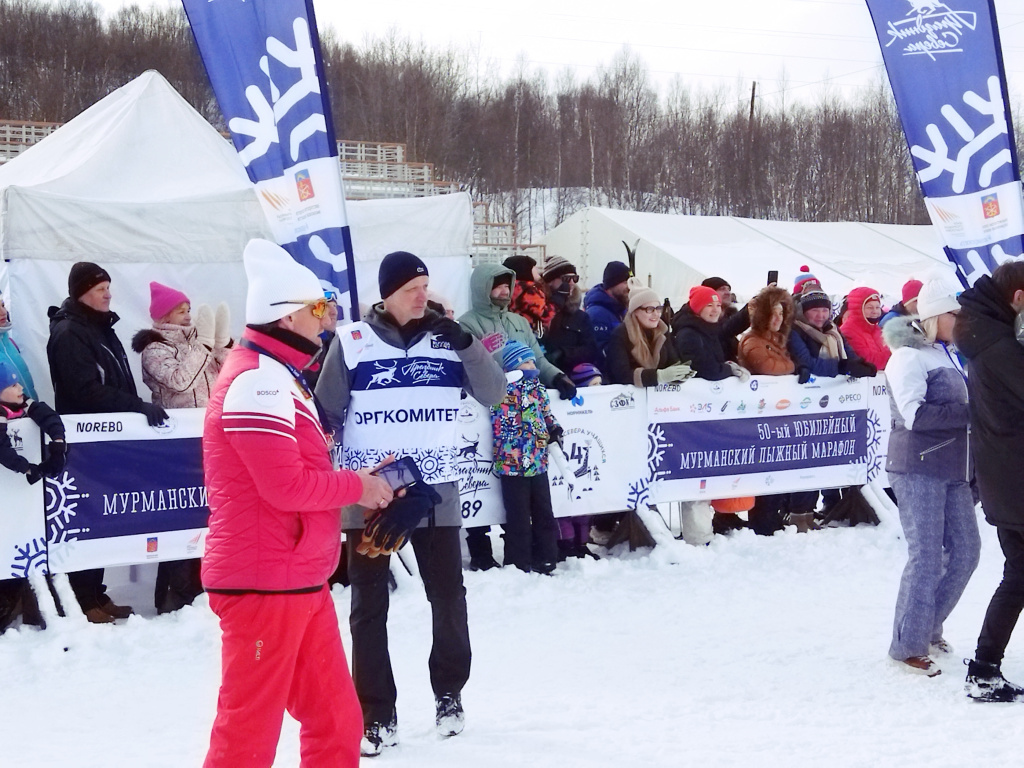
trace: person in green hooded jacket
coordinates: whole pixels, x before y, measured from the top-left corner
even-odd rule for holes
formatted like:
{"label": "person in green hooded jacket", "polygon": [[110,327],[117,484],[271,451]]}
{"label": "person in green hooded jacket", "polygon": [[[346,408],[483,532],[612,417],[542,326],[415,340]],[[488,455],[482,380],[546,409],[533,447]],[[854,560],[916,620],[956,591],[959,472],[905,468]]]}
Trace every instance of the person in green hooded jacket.
{"label": "person in green hooded jacket", "polygon": [[[546,359],[535,335],[526,319],[508,309],[515,282],[515,271],[500,264],[482,264],[473,269],[470,281],[472,309],[458,318],[459,324],[472,335],[480,339],[484,347],[500,362],[502,350],[509,340],[521,342],[533,350],[541,384],[557,389],[562,399],[572,399],[576,394],[576,387],[568,376]],[[471,554],[471,570],[487,570],[497,566],[488,535],[489,527],[467,528],[467,546]]]}
{"label": "person in green hooded jacket", "polygon": [[507,341],[512,340],[520,342],[530,347],[535,356],[541,382],[547,387],[557,389],[562,399],[572,399],[576,394],[576,387],[566,373],[559,369],[547,360],[529,323],[525,318],[508,310],[515,281],[515,271],[500,264],[481,264],[473,270],[470,283],[472,309],[457,319],[460,325],[471,334],[480,339],[486,349],[499,360],[501,351]]}

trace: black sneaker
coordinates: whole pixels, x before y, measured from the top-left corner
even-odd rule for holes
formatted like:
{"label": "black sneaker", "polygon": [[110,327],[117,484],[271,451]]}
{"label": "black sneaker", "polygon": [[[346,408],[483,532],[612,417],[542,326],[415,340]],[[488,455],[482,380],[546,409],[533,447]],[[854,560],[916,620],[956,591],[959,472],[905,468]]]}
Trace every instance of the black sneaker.
{"label": "black sneaker", "polygon": [[1009,682],[1002,676],[999,664],[992,664],[969,659],[965,688],[967,696],[974,701],[983,702],[1024,702],[1024,688]]}
{"label": "black sneaker", "polygon": [[436,725],[439,736],[446,738],[457,735],[463,731],[465,724],[464,712],[462,707],[460,694],[444,694],[436,698]]}
{"label": "black sneaker", "polygon": [[374,757],[380,755],[384,748],[397,745],[398,741],[396,718],[389,723],[373,723],[366,727],[360,745],[360,754],[364,757]]}

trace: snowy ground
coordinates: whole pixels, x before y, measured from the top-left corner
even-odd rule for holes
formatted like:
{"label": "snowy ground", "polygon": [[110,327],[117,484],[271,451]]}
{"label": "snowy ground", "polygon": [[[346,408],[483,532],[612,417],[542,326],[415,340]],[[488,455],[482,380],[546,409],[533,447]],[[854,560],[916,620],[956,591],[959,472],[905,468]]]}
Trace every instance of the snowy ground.
{"label": "snowy ground", "polygon": [[[800,536],[790,531],[765,540],[745,530],[698,550],[682,544],[681,564],[669,564],[666,549],[561,566],[555,577],[527,576],[511,571],[466,574],[474,652],[473,674],[464,696],[468,725],[462,736],[441,742],[433,733],[433,703],[428,681],[429,613],[422,592],[407,584],[392,596],[391,649],[396,670],[401,744],[373,762],[382,766],[532,766],[920,766],[1015,765],[1024,739],[1024,708],[1013,705],[978,705],[964,699],[962,655],[970,655],[988,598],[999,580],[1001,559],[993,530],[982,522],[983,560],[945,631],[958,656],[942,659],[943,674],[933,680],[907,674],[886,661],[892,610],[905,552],[896,523],[875,528],[833,529]],[[83,619],[61,621],[43,633],[23,627],[0,636],[4,765],[175,768],[202,764],[219,682],[218,626],[203,597],[196,605],[170,617],[136,616],[118,626],[88,626]],[[108,578],[115,600],[145,608],[153,573],[145,568],[132,584],[123,569]],[[298,766],[298,725],[287,718],[275,766]],[[1011,681],[1024,681],[1024,638],[1015,639],[1003,667]],[[334,591],[339,615],[347,616],[349,591]]]}

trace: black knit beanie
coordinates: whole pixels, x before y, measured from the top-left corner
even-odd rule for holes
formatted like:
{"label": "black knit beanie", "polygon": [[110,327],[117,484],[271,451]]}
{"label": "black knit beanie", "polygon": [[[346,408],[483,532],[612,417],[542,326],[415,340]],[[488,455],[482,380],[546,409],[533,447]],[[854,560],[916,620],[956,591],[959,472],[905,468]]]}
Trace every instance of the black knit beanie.
{"label": "black knit beanie", "polygon": [[611,288],[627,281],[630,276],[630,272],[629,268],[625,263],[618,261],[612,261],[607,264],[604,270],[602,284],[605,289]]}
{"label": "black knit beanie", "polygon": [[408,282],[418,277],[429,275],[427,268],[421,259],[413,254],[402,251],[398,251],[387,254],[382,261],[379,269],[378,280],[381,298],[384,300]]}
{"label": "black knit beanie", "polygon": [[538,263],[532,258],[526,255],[521,254],[508,257],[502,263],[502,265],[514,271],[516,281],[520,282],[533,281],[533,269]]}
{"label": "black knit beanie", "polygon": [[103,282],[110,282],[110,275],[102,267],[90,262],[77,262],[72,267],[69,274],[68,283],[69,297],[76,300],[97,285]]}
{"label": "black knit beanie", "polygon": [[716,291],[723,287],[727,287],[731,288],[731,284],[723,278],[716,276],[705,279],[701,284],[703,286],[710,287],[711,289]]}

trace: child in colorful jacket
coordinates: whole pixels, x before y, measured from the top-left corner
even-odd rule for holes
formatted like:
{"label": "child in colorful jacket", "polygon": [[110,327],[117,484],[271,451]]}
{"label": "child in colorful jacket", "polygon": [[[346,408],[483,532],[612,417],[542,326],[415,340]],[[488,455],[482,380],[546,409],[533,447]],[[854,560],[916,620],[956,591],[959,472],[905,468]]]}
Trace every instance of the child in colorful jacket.
{"label": "child in colorful jacket", "polygon": [[504,529],[505,551],[504,562],[526,572],[551,573],[556,566],[558,529],[554,519],[547,475],[547,447],[552,442],[560,442],[563,430],[551,414],[550,403],[546,390],[540,382],[533,352],[527,345],[510,340],[502,350],[502,364],[505,372],[518,371],[523,375],[508,384],[506,396],[502,403],[491,408],[494,443],[494,473],[499,476],[506,517]]}

